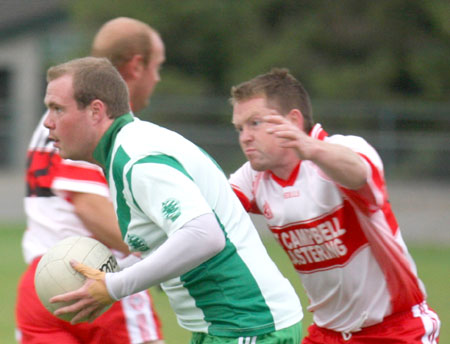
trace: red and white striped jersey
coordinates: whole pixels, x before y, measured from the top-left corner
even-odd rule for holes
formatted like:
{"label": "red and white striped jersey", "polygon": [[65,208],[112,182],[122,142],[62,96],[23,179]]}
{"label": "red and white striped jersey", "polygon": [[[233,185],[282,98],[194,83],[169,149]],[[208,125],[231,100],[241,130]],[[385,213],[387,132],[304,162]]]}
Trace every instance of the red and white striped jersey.
{"label": "red and white striped jersey", "polygon": [[336,135],[330,136],[317,123],[309,135],[328,142],[346,146],[358,153],[367,165],[370,173],[366,184],[359,190],[349,190],[333,182],[312,161],[302,161],[287,180],[281,180],[269,171],[259,172],[253,170],[248,162],[230,176],[230,183],[247,211],[262,214],[275,237],[285,250],[300,276],[310,301],[308,310],[314,313],[314,321],[318,326],[340,332],[356,331],[361,328],[381,322],[384,317],[399,311],[408,310],[425,299],[425,290],[422,283],[417,277],[416,268],[403,240],[389,202],[381,159],[374,149],[361,137]]}
{"label": "red and white striped jersey", "polygon": [[74,212],[74,208],[71,202],[70,192],[86,192],[103,196],[109,197],[109,191],[106,180],[100,167],[86,162],[61,159],[52,143],[48,138],[49,131],[43,126],[44,116],[40,122],[33,135],[27,154],[26,182],[27,186],[24,203],[27,220],[27,229],[23,237],[22,244],[24,258],[27,263],[31,262],[34,258],[43,254],[60,240],[72,235],[90,236],[91,234],[86,228]]}

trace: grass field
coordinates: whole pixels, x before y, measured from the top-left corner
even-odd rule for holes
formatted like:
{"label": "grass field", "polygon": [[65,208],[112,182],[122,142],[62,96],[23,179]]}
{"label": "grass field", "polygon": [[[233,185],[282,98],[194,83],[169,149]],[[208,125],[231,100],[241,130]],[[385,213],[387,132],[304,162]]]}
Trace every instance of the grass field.
{"label": "grass field", "polygon": [[[450,343],[450,330],[448,326],[450,319],[450,298],[448,294],[449,290],[450,264],[450,247],[448,243],[439,246],[431,246],[423,247],[410,244],[410,250],[417,264],[420,277],[425,284],[429,295],[428,302],[438,313],[442,322],[440,343]],[[25,267],[21,254],[20,243],[23,226],[2,224],[0,228],[0,274],[1,278],[0,289],[0,344],[14,344],[14,308],[17,281]],[[154,301],[163,323],[163,330],[167,344],[189,343],[190,334],[178,326],[165,294],[156,288],[151,288]],[[305,312],[304,325],[305,331],[312,317],[306,310],[307,300],[299,280],[284,252],[280,248],[270,237],[265,240],[268,251],[283,273],[292,283],[300,296]]]}

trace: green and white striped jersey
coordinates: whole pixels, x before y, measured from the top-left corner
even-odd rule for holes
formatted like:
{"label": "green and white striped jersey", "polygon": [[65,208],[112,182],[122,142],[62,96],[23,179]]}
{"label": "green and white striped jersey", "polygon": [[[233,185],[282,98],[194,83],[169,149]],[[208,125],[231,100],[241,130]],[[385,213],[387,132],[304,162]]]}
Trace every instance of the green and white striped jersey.
{"label": "green and white striped jersey", "polygon": [[127,114],[116,119],[102,138],[94,153],[94,158],[104,166],[123,237],[132,251],[140,251],[144,256],[148,255],[185,224],[203,214],[214,213],[226,237],[225,248],[217,255],[179,277],[163,283],[162,287],[167,294],[181,326],[193,332],[205,332],[212,335],[234,337],[259,335],[288,327],[300,321],[303,315],[299,299],[289,281],[283,277],[267,253],[251,220],[232,190],[226,177],[216,163],[202,150],[179,134]]}

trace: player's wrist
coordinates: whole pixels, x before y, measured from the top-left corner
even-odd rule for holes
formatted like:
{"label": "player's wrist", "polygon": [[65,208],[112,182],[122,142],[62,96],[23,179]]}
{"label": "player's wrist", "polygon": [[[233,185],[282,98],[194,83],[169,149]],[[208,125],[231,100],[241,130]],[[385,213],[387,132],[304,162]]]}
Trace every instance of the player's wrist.
{"label": "player's wrist", "polygon": [[[115,301],[117,301],[121,299],[121,297],[116,294],[118,293],[115,293],[114,283],[118,283],[117,282],[115,278],[113,282],[113,275],[117,275],[119,273],[106,273],[105,276],[104,280],[106,289],[107,290],[110,297]],[[120,278],[118,281],[120,282]]]}
{"label": "player's wrist", "polygon": [[109,305],[117,301],[113,299],[110,295],[108,290],[106,286],[106,283],[104,277],[105,273],[103,272],[102,271],[103,277],[103,278],[94,279],[91,281],[93,282],[88,285],[88,292],[91,296],[93,298],[98,302],[103,305]]}

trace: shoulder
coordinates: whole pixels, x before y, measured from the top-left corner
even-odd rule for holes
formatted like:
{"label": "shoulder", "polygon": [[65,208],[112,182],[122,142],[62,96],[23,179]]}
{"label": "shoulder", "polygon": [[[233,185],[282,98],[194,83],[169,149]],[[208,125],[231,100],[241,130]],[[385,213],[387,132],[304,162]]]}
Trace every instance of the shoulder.
{"label": "shoulder", "polygon": [[334,134],[336,135],[329,136],[325,138],[325,141],[332,143],[340,144],[343,145],[351,147],[349,148],[356,147],[359,145],[369,145],[369,143],[363,138],[359,136],[353,135],[348,135]]}
{"label": "shoulder", "polygon": [[251,166],[250,162],[247,161],[247,162],[243,164],[243,165],[230,175],[230,180],[232,180],[236,178],[243,178],[252,180],[255,179],[259,172],[254,170]]}
{"label": "shoulder", "polygon": [[327,137],[326,140],[328,142],[342,145],[347,147],[362,156],[369,161],[379,168],[382,168],[383,164],[381,158],[375,148],[368,142],[363,138],[359,136],[351,135],[332,135],[334,136]]}

